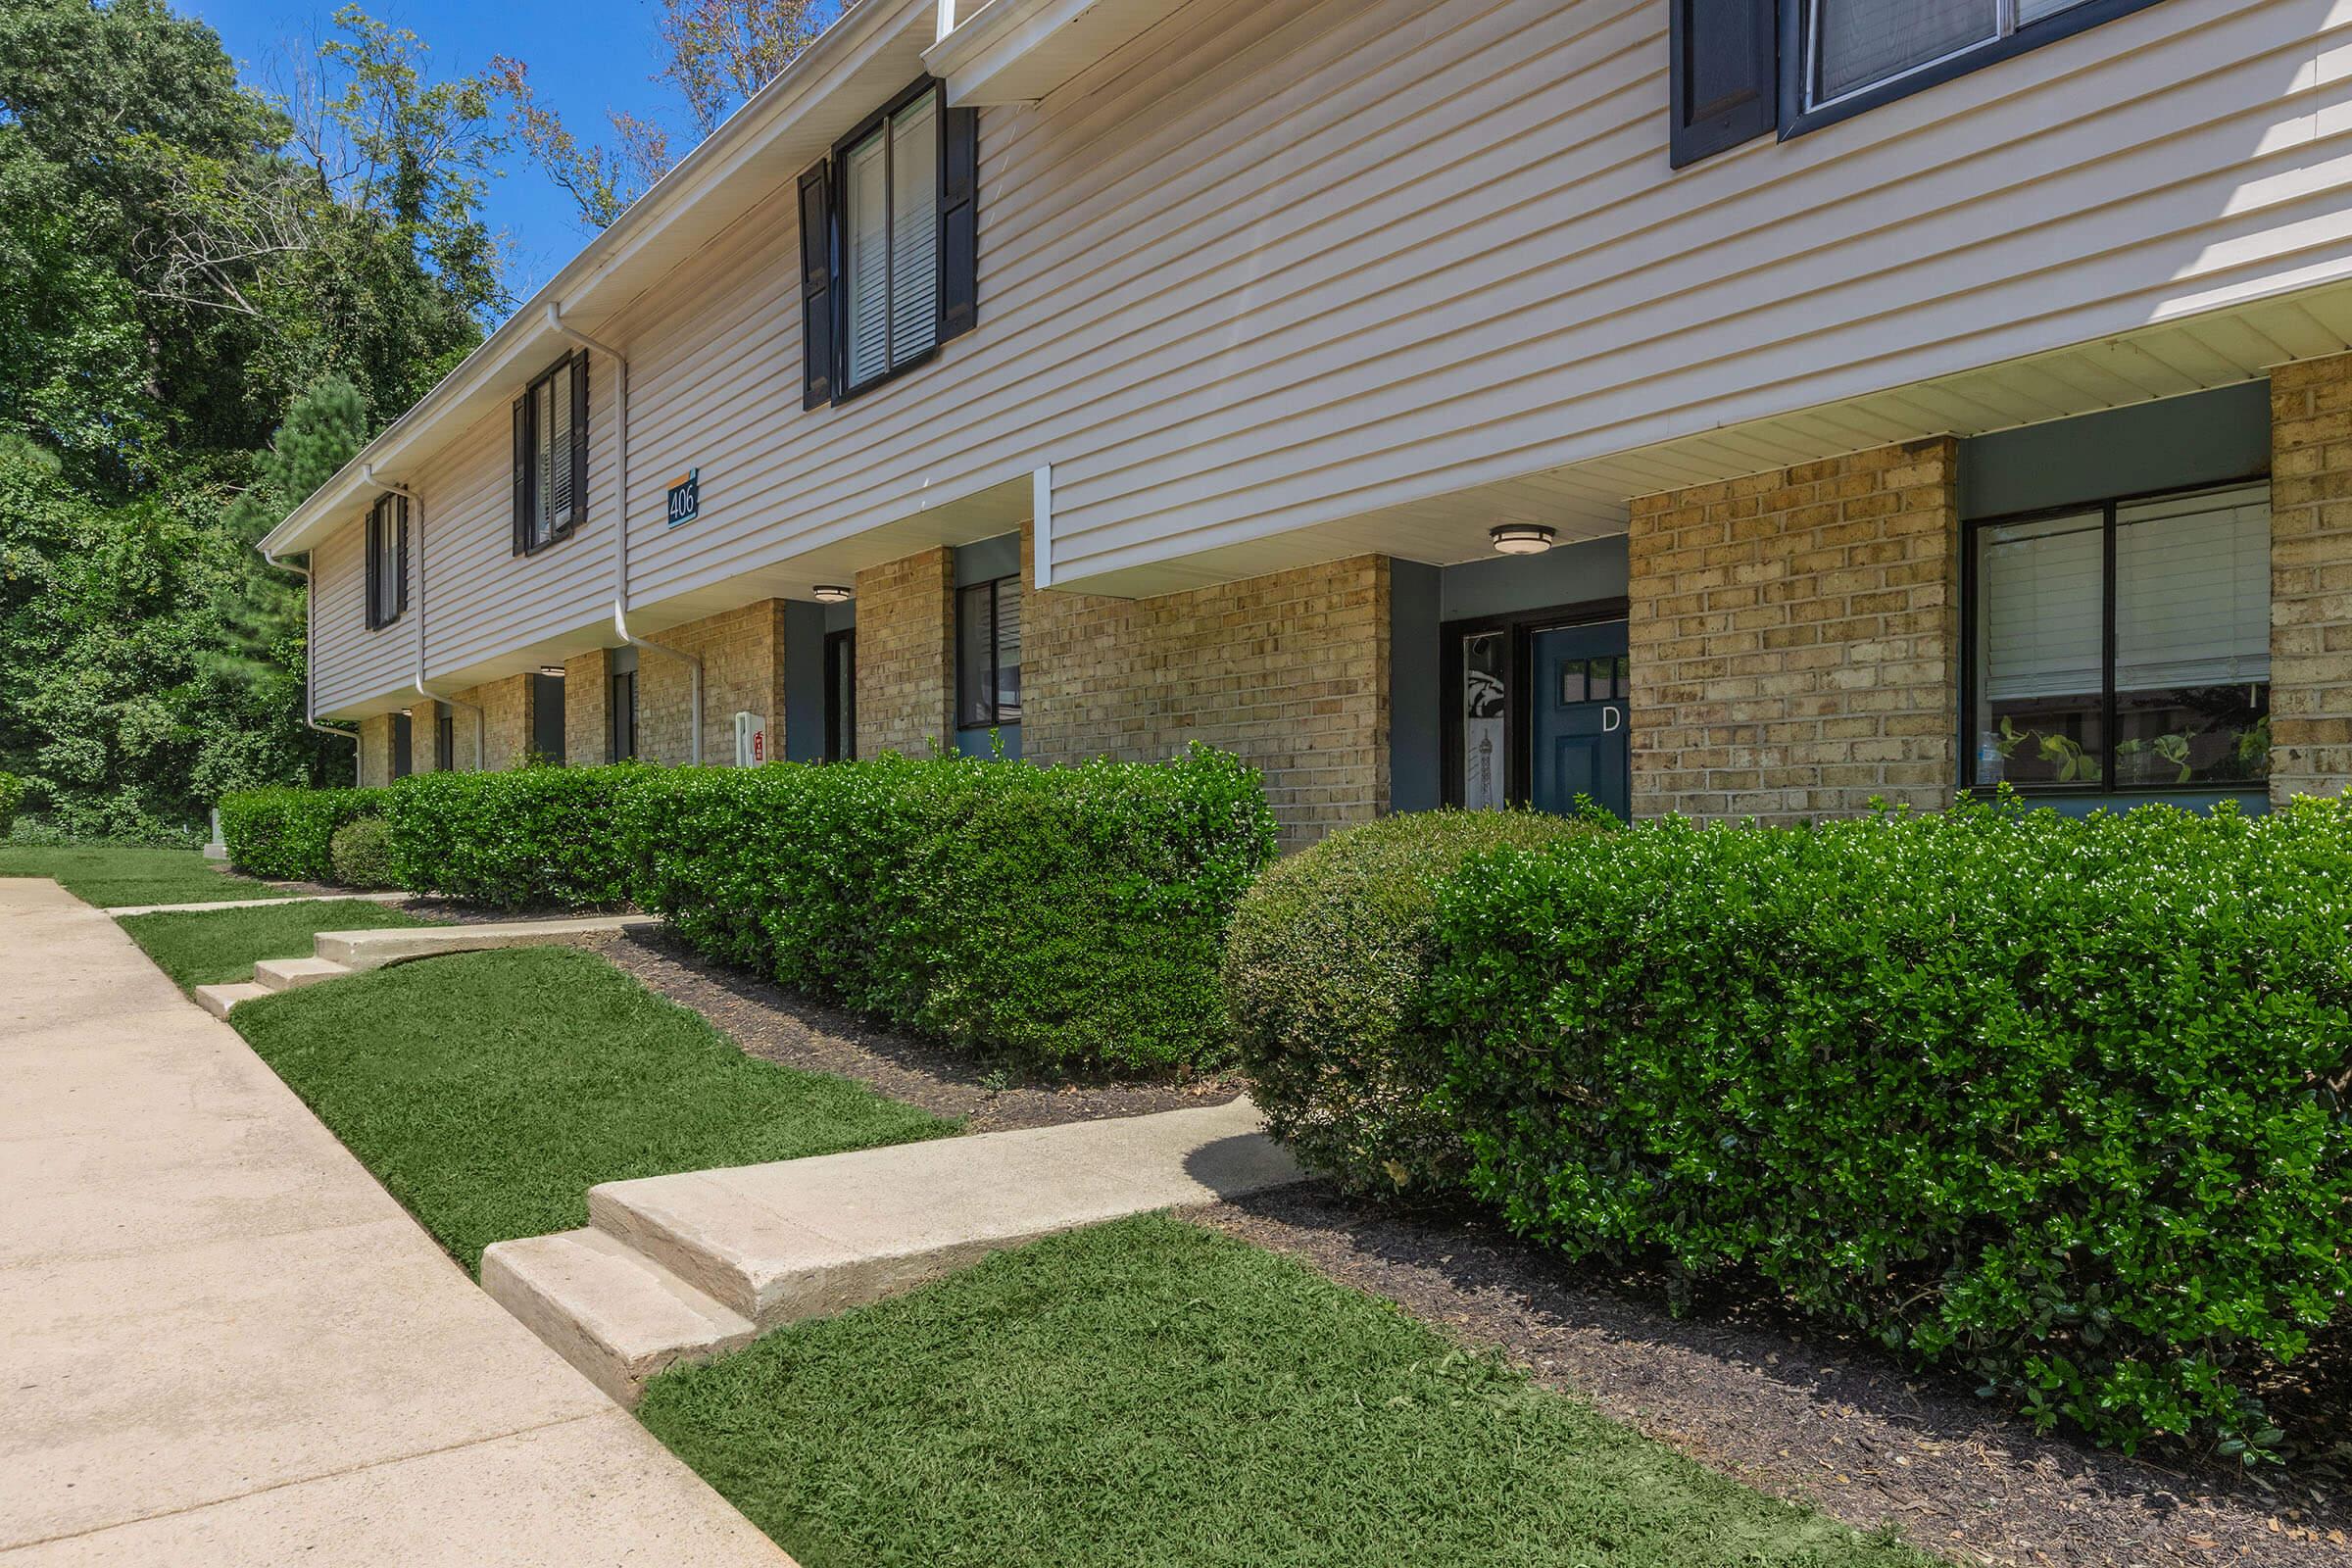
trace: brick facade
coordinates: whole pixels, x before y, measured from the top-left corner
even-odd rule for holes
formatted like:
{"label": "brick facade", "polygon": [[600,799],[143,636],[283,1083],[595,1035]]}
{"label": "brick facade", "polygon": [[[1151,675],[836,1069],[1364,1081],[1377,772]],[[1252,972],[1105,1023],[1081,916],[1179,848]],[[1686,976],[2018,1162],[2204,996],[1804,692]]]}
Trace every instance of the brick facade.
{"label": "brick facade", "polygon": [[[1133,602],[1045,590],[1023,596],[1023,756],[1040,762],[1078,761],[1101,756],[1132,760],[1165,760],[1196,740],[1236,754],[1262,770],[1285,851],[1302,848],[1339,826],[1369,819],[1388,808],[1390,798],[1390,561],[1377,555]],[[1023,582],[1033,581],[1024,535]]]}
{"label": "brick facade", "polygon": [[[532,733],[532,681],[528,672],[475,686],[454,694],[453,718],[455,761],[459,770],[504,770],[523,760],[530,750]],[[468,704],[481,708],[482,757],[475,757],[477,717]]]}
{"label": "brick facade", "polygon": [[411,744],[410,771],[417,773],[445,770],[449,763],[438,756],[439,737],[437,720],[439,704],[427,701],[409,710]]}
{"label": "brick facade", "polygon": [[2281,803],[2295,794],[2336,795],[2352,785],[2352,354],[2278,366],[2271,376],[2273,431],[2272,530],[2272,800]]}
{"label": "brick facade", "polygon": [[387,713],[361,719],[358,725],[357,784],[364,788],[380,788],[391,783],[391,756],[394,727],[393,715]]}
{"label": "brick facade", "polygon": [[1873,797],[1928,808],[1947,805],[1956,787],[1959,539],[1956,442],[1937,437],[1632,501],[1629,536],[1631,727],[1634,812],[1788,819],[1864,811]]}
{"label": "brick facade", "polygon": [[858,607],[856,679],[857,756],[869,759],[889,750],[911,756],[928,756],[934,743],[953,744],[954,553],[944,546],[861,571],[855,578]]}
{"label": "brick facade", "polygon": [[565,739],[566,761],[572,765],[595,765],[611,760],[611,651],[600,649],[567,660],[564,666]]}
{"label": "brick facade", "polygon": [[[785,604],[771,598],[662,631],[651,640],[704,661],[704,761],[712,765],[734,761],[733,713],[744,710],[766,717],[771,757],[781,756],[785,699]],[[692,760],[692,671],[682,660],[641,649],[638,666],[638,756],[651,760],[676,764]],[[601,730],[592,750],[580,756],[601,760],[607,748]]]}

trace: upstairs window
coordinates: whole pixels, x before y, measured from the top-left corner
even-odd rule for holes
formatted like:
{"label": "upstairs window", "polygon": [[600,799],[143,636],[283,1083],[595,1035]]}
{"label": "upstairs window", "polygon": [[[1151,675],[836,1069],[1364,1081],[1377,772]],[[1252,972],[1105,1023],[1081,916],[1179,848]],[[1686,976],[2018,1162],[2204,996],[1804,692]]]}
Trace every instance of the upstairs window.
{"label": "upstairs window", "polygon": [[584,517],[587,486],[589,407],[588,355],[583,351],[564,356],[540,374],[514,405],[514,554],[530,555],[569,535]]}
{"label": "upstairs window", "polygon": [[408,503],[404,497],[388,494],[379,497],[368,513],[366,533],[366,578],[367,623],[371,630],[392,624],[405,612],[409,602],[409,533]]}
{"label": "upstairs window", "polygon": [[943,84],[925,77],[870,118],[800,179],[806,407],[839,402],[930,359],[941,344],[970,329],[976,318],[977,110],[947,108]]}
{"label": "upstairs window", "polygon": [[1006,576],[958,589],[958,614],[956,669],[958,729],[984,729],[1015,725],[1021,721],[1021,592],[1017,576]]}
{"label": "upstairs window", "polygon": [[2090,792],[2254,788],[2268,778],[2270,743],[2270,517],[2268,485],[2253,484],[2169,495],[1972,525],[1966,596],[1971,649],[1969,729],[1973,785]]}
{"label": "upstairs window", "polygon": [[1677,169],[1775,132],[1784,140],[2136,11],[2161,0],[1669,0],[1669,160]]}
{"label": "upstairs window", "polygon": [[2019,29],[2083,4],[2086,0],[1807,0],[1805,25],[1806,60],[1805,108],[1816,108],[2015,35]]}

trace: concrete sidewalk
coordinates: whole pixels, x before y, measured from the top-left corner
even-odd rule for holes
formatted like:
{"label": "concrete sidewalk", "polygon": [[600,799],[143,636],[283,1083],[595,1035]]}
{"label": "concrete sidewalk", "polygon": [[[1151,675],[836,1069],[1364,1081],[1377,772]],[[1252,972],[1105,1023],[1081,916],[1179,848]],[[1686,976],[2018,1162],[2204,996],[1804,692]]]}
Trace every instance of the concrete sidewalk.
{"label": "concrete sidewalk", "polygon": [[465,1276],[226,1025],[187,1003],[110,920],[46,881],[0,878],[0,1568],[57,1564],[552,1564],[789,1565],[789,1558]]}

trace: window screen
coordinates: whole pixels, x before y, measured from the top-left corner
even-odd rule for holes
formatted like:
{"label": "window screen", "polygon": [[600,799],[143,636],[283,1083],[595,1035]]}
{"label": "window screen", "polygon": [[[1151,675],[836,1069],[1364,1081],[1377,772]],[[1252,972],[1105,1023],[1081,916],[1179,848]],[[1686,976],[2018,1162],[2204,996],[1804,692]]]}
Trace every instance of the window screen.
{"label": "window screen", "polygon": [[1816,0],[1813,9],[1813,100],[1823,103],[1999,36],[1999,9],[1994,0]]}

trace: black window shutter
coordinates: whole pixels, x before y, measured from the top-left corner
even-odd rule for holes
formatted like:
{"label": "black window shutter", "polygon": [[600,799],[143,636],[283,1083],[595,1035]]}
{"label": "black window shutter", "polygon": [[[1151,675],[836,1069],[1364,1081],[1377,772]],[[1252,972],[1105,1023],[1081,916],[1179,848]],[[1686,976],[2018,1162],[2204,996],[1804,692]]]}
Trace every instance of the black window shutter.
{"label": "black window shutter", "polygon": [[588,477],[589,425],[589,355],[584,349],[573,356],[570,370],[571,445],[571,506],[569,515],[563,521],[563,531],[567,533],[585,517]]}
{"label": "black window shutter", "polygon": [[942,342],[971,330],[976,324],[977,227],[976,223],[978,109],[965,107],[946,109],[943,123],[939,240],[940,274],[940,318],[938,336]]}
{"label": "black window shutter", "polygon": [[1679,168],[1778,129],[1778,18],[1775,0],[1672,0],[1670,28],[1672,114],[1670,131],[1670,164]]}
{"label": "black window shutter", "polygon": [[370,506],[366,527],[365,588],[367,604],[366,625],[371,630],[380,627],[379,608],[382,602],[379,578],[381,551],[381,504]]}
{"label": "black window shutter", "polygon": [[396,498],[397,519],[397,545],[396,549],[398,580],[395,602],[397,607],[396,615],[405,612],[410,603],[410,535],[409,503],[405,497]]}
{"label": "black window shutter", "polygon": [[514,430],[513,443],[514,471],[513,488],[513,553],[518,556],[526,553],[528,544],[529,401],[527,394],[513,404]]}
{"label": "black window shutter", "polygon": [[799,209],[801,239],[804,353],[804,409],[811,409],[833,402],[837,381],[835,369],[831,195],[829,162],[821,161],[799,177]]}

